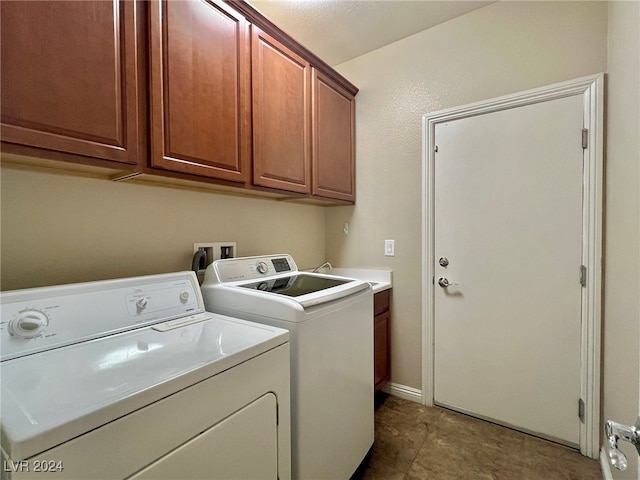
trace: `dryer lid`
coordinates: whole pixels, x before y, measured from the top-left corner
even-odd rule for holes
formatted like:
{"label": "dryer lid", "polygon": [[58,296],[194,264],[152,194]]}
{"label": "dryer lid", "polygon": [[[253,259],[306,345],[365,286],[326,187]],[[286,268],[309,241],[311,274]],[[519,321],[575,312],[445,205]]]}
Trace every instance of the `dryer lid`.
{"label": "dryer lid", "polygon": [[189,386],[219,373],[288,341],[288,331],[219,315],[204,313],[197,323],[163,331],[148,327],[2,362],[0,368],[2,383],[1,427],[3,447],[13,460],[22,460],[107,423]]}

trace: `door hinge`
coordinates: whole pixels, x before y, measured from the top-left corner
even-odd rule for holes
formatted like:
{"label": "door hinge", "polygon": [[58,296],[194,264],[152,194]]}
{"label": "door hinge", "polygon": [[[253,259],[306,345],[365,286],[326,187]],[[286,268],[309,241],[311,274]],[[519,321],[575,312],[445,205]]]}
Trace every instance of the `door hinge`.
{"label": "door hinge", "polygon": [[277,403],[276,408],[276,425],[279,425],[279,406]]}
{"label": "door hinge", "polygon": [[578,413],[579,419],[583,424],[585,421],[585,404],[584,400],[580,398],[578,402]]}
{"label": "door hinge", "polygon": [[588,147],[589,133],[588,129],[584,128],[582,130],[582,147],[583,149],[587,149]]}
{"label": "door hinge", "polygon": [[587,267],[583,265],[581,265],[580,268],[580,284],[582,287],[586,287],[587,277]]}

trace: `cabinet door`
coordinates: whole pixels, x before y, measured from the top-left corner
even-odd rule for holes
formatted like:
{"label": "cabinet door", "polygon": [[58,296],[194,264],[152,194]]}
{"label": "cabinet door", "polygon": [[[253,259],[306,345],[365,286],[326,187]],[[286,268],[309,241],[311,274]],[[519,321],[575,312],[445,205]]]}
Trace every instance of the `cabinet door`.
{"label": "cabinet door", "polygon": [[253,159],[254,184],[261,186],[302,193],[310,193],[310,118],[310,103],[311,69],[309,63],[276,40],[252,25],[253,138],[254,144]]}
{"label": "cabinet door", "polygon": [[380,315],[375,316],[374,321],[374,388],[376,392],[385,385],[390,379],[390,348],[389,325],[390,314],[388,310]]}
{"label": "cabinet door", "polygon": [[220,1],[212,0],[151,1],[151,102],[152,146],[151,165],[157,168],[244,183],[248,177],[247,169],[250,146],[250,58],[248,25],[245,19]]}
{"label": "cabinet door", "polygon": [[355,201],[355,98],[332,80],[314,68],[313,77],[313,153],[312,168],[313,186],[312,193],[319,196],[348,201]]}
{"label": "cabinet door", "polygon": [[1,1],[0,6],[1,27],[1,135],[4,142],[132,164],[137,164],[143,143],[140,121],[138,48],[139,40],[135,22],[137,3],[128,1],[41,2]]}

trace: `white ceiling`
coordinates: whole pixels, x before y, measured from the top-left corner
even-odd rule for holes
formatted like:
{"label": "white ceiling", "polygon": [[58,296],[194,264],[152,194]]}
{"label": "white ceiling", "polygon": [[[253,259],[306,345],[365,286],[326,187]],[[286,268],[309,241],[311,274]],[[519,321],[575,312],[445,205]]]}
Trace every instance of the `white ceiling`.
{"label": "white ceiling", "polygon": [[428,0],[363,0],[249,0],[252,5],[307,48],[331,65],[336,65],[474,10],[494,2],[455,0],[442,1]]}

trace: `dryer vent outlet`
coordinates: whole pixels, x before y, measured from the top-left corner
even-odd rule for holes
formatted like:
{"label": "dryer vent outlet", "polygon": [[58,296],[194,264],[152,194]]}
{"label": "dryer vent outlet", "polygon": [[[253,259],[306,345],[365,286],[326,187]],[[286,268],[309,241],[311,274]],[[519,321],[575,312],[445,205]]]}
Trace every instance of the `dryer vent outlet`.
{"label": "dryer vent outlet", "polygon": [[209,243],[194,243],[194,253],[199,250],[203,250],[206,252],[207,260],[207,265],[211,264],[214,261],[219,259],[232,258],[236,257],[237,253],[237,246],[236,242],[213,242]]}

